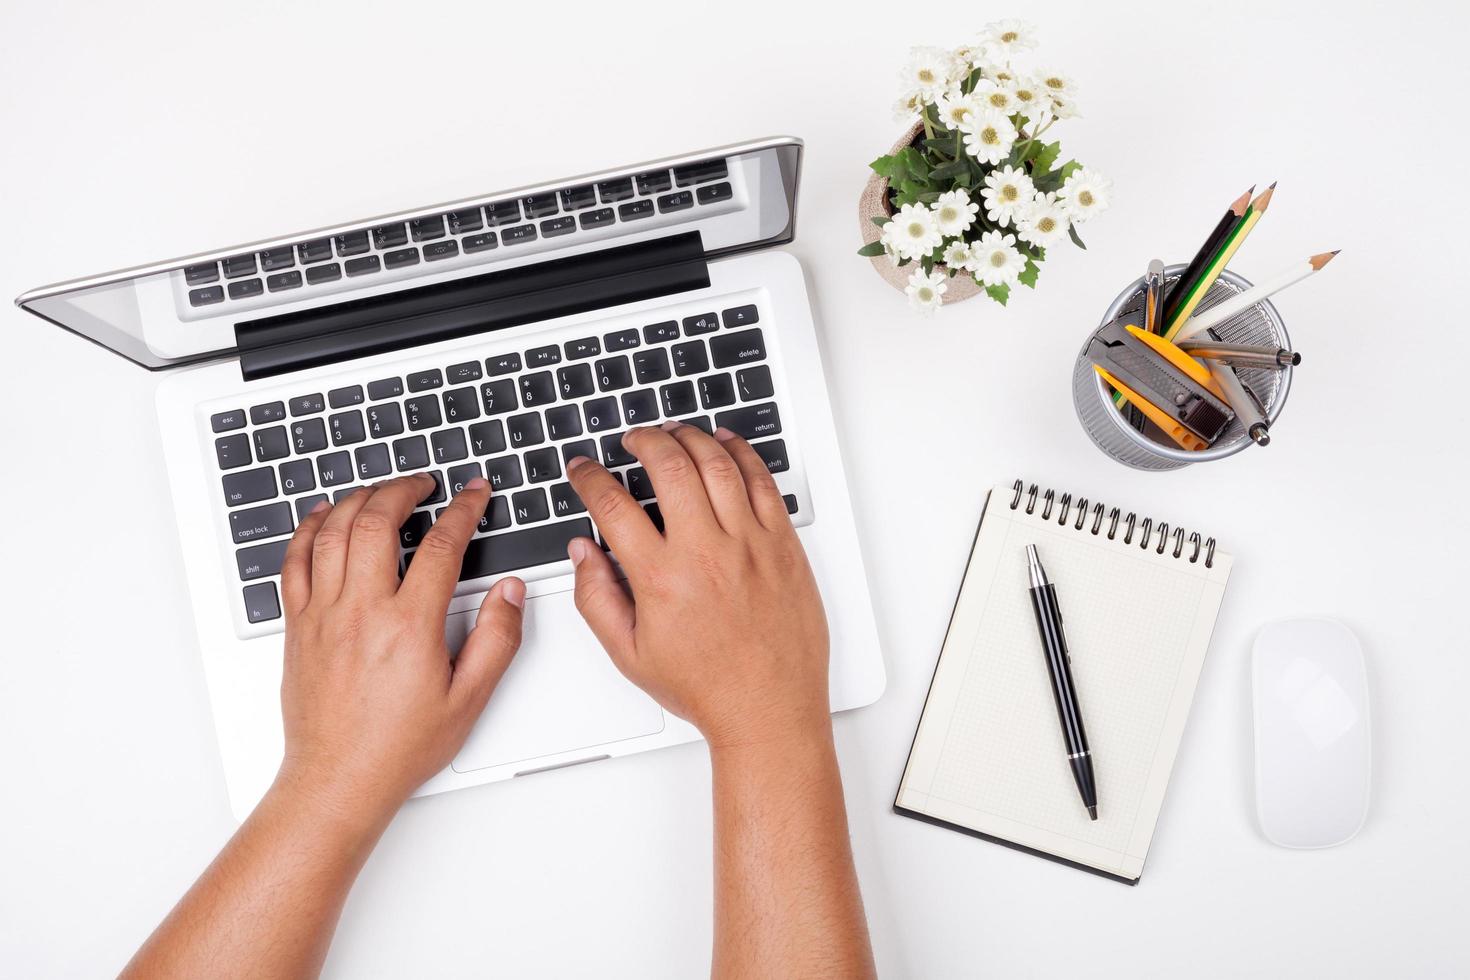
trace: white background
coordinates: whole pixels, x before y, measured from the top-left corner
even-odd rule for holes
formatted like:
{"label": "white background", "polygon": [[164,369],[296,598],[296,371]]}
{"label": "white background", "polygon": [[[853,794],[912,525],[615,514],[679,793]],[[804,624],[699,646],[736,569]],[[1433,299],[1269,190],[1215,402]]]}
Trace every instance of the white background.
{"label": "white background", "polygon": [[[886,976],[1445,976],[1470,969],[1462,916],[1467,903],[1464,585],[1467,524],[1464,280],[1466,16],[1460,4],[1234,3],[1191,12],[1179,4],[798,5],[261,3],[7,4],[0,18],[0,296],[75,275],[767,134],[792,133],[808,142],[796,253],[809,276],[891,679],[881,702],[835,721],[855,850],[879,965]],[[152,416],[153,376],[12,309],[0,313],[0,448],[5,544],[0,570],[0,971],[17,976],[94,976],[116,971],[231,832]],[[1142,884],[1133,889],[889,813],[985,487],[1022,476],[1216,534],[1238,560]],[[706,971],[711,933],[709,779],[703,748],[690,746],[412,802],[389,831],[352,894],[326,966],[328,976],[693,976]],[[854,254],[865,165],[898,135],[889,112],[909,43],[961,44],[990,17],[1023,14],[1042,28],[1041,61],[1076,74],[1085,116],[1055,128],[1067,151],[1115,178],[1114,210],[1083,229],[1087,252],[1062,245],[1008,310],[977,299],[923,321]],[[1272,208],[1233,266],[1254,279],[1326,248],[1345,249],[1332,266],[1278,301],[1304,361],[1271,448],[1165,475],[1129,472],[1091,448],[1072,414],[1068,378],[1079,343],[1116,292],[1154,257],[1183,262],[1241,188],[1281,180]],[[1340,849],[1295,853],[1267,844],[1253,822],[1248,671],[1250,641],[1264,622],[1301,615],[1339,617],[1363,638],[1375,703],[1375,802],[1363,833]]]}

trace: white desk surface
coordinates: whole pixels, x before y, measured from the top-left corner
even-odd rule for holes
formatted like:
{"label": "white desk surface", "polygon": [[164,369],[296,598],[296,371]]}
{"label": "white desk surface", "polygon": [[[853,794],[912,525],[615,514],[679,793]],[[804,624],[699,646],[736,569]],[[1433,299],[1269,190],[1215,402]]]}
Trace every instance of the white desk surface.
{"label": "white desk surface", "polygon": [[[883,700],[835,722],[855,850],[878,963],[886,976],[1442,976],[1470,970],[1462,920],[1470,878],[1462,691],[1470,682],[1463,618],[1467,532],[1467,332],[1460,326],[1465,226],[1464,10],[1444,3],[1287,5],[1248,1],[1187,14],[1176,4],[1054,2],[1028,14],[1043,30],[1041,58],[1079,77],[1085,116],[1054,129],[1067,150],[1115,179],[1114,210],[1084,229],[1088,252],[1062,245],[1007,311],[978,299],[923,321],[854,254],[865,165],[893,142],[896,75],[910,43],[958,44],[987,19],[1031,6],[901,8],[877,3],[810,10],[790,3],[585,5],[15,3],[1,13],[0,296],[84,273],[776,132],[808,141],[796,253],[809,275],[891,678]],[[148,373],[6,307],[0,368],[4,535],[0,677],[0,963],[16,977],[94,976],[116,971],[231,831],[165,487]],[[1238,560],[1142,884],[1134,889],[893,815],[889,810],[985,488],[1019,475],[1214,532]],[[694,745],[411,802],[387,834],[351,896],[325,970],[329,976],[694,976],[706,971],[711,934],[709,778],[704,749]],[[1334,266],[1278,301],[1305,360],[1271,448],[1165,475],[1129,472],[1091,448],[1072,414],[1068,377],[1084,332],[1151,257],[1186,260],[1225,202],[1247,185],[1280,179],[1273,208],[1234,266],[1255,278],[1322,249],[1343,248]],[[1262,623],[1302,615],[1339,617],[1363,638],[1375,700],[1375,802],[1360,837],[1336,850],[1294,853],[1266,843],[1253,821],[1248,653]]]}

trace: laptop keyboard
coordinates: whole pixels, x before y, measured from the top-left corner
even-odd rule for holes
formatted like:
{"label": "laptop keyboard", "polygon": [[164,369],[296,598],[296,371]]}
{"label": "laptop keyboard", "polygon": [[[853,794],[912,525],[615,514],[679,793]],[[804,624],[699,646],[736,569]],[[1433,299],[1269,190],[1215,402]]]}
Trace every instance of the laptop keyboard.
{"label": "laptop keyboard", "polygon": [[[339,500],[357,487],[400,474],[428,471],[438,487],[399,530],[405,566],[445,505],[472,478],[484,476],[494,489],[491,502],[466,553],[460,580],[513,572],[564,560],[569,540],[594,533],[585,508],[564,476],[565,462],[577,454],[599,460],[616,474],[661,530],[662,520],[648,474],[620,445],[626,428],[676,419],[710,432],[721,425],[747,438],[774,474],[791,469],[766,342],[756,305],[743,304],[527,348],[504,350],[481,359],[415,366],[414,370],[323,390],[307,390],[211,414],[210,427],[248,623],[266,623],[281,618],[277,579],[289,537],[302,517],[323,499]],[[797,495],[785,494],[788,513],[798,513]]]}

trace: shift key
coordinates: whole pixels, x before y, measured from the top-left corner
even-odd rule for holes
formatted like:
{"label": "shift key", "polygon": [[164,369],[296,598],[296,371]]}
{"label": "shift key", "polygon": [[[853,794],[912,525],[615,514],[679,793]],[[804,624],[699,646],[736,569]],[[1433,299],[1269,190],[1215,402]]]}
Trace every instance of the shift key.
{"label": "shift key", "polygon": [[761,438],[778,434],[782,431],[777,405],[773,401],[717,413],[715,417],[716,426],[725,428],[747,439]]}
{"label": "shift key", "polygon": [[233,511],[229,516],[234,543],[239,544],[289,534],[294,530],[290,505],[284,501],[255,508]]}
{"label": "shift key", "polygon": [[289,540],[277,541],[238,550],[236,556],[240,580],[246,581],[279,574]]}

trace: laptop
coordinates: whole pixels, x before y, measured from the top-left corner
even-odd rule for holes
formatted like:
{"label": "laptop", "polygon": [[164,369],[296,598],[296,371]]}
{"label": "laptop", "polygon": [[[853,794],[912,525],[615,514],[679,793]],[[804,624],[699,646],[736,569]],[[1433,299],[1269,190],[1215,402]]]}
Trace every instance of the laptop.
{"label": "laptop", "polygon": [[155,396],[162,445],[231,807],[242,819],[269,787],[283,753],[280,701],[283,629],[278,572],[291,531],[317,502],[397,474],[428,471],[439,485],[399,532],[406,562],[448,500],[473,476],[486,476],[493,499],[468,550],[445,628],[451,650],[458,648],[488,587],[509,573],[527,581],[524,644],[461,751],[418,791],[420,796],[696,740],[699,733],[621,677],[575,610],[568,541],[598,532],[564,475],[566,460],[582,454],[607,464],[659,525],[658,502],[644,470],[620,446],[626,428],[674,419],[703,428],[728,427],[749,439],[776,478],[825,598],[831,631],[830,693],[834,711],[877,700],[886,684],[867,583],[801,267],[776,247],[793,240],[802,143],[794,138],[769,138],[310,231],[36,289],[16,299],[20,307],[153,371],[167,372]]}

